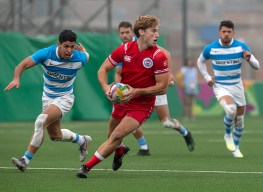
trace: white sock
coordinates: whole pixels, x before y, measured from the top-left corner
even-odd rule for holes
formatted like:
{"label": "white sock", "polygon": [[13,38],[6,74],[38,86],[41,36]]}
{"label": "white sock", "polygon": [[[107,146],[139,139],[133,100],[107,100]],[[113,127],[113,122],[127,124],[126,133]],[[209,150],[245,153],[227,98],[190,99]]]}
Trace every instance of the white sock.
{"label": "white sock", "polygon": [[30,159],[29,159],[25,156],[21,157],[24,158],[26,166],[27,165],[28,165],[30,161]]}
{"label": "white sock", "polygon": [[62,138],[61,141],[69,142],[78,143],[80,145],[82,145],[84,142],[84,138],[83,136],[76,133],[74,133],[67,129],[61,129],[62,134]]}

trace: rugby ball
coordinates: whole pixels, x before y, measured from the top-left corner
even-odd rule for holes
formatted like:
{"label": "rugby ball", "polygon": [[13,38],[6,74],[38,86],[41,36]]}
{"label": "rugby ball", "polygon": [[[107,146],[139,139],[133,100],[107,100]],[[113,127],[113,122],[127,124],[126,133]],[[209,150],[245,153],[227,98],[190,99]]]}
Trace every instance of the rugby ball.
{"label": "rugby ball", "polygon": [[126,85],[122,83],[116,83],[111,87],[110,92],[110,97],[112,98],[114,103],[117,104],[123,104],[123,102],[124,94],[128,92],[129,91],[129,87]]}

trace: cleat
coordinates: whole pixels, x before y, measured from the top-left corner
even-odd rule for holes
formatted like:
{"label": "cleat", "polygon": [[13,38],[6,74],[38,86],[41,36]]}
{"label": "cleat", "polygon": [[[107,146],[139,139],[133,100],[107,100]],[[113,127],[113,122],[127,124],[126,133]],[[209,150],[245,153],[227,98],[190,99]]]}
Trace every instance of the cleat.
{"label": "cleat", "polygon": [[24,172],[25,171],[27,166],[25,162],[25,159],[23,158],[18,159],[14,157],[11,159],[13,164],[14,165],[22,172]]}
{"label": "cleat", "polygon": [[232,152],[235,152],[236,148],[235,147],[233,139],[232,134],[228,135],[225,134],[224,139],[225,140],[227,149]]}
{"label": "cleat", "polygon": [[112,163],[112,168],[115,172],[116,171],[120,168],[122,164],[122,160],[125,154],[127,154],[129,150],[130,150],[128,146],[124,145],[121,145],[124,147],[124,151],[122,155],[118,156],[114,156],[113,165]]}
{"label": "cleat", "polygon": [[84,165],[83,165],[77,173],[76,176],[80,178],[87,178],[88,171],[88,167]]}
{"label": "cleat", "polygon": [[233,152],[232,153],[235,158],[243,158],[243,154],[241,153],[239,149],[237,149]]}
{"label": "cleat", "polygon": [[84,142],[80,147],[79,149],[80,153],[80,161],[82,162],[86,159],[88,152],[88,146],[91,142],[92,140],[90,136],[84,135],[86,136],[82,136],[84,137]]}
{"label": "cleat", "polygon": [[184,138],[186,143],[189,151],[193,151],[195,147],[195,143],[192,135],[190,131],[188,130],[187,129],[188,133],[185,137],[184,135]]}
{"label": "cleat", "polygon": [[150,155],[149,149],[145,150],[146,149],[140,149],[137,154],[139,156],[150,156],[151,154]]}

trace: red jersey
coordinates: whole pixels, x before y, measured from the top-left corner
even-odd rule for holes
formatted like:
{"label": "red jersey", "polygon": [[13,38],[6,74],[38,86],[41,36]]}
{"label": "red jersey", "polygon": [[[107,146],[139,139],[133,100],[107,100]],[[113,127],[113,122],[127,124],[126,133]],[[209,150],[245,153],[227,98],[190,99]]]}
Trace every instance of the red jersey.
{"label": "red jersey", "polygon": [[[161,74],[169,72],[167,59],[164,53],[156,46],[147,49],[142,51],[139,50],[138,46],[137,41],[133,41],[120,46],[112,52],[112,53],[108,58],[111,63],[115,66],[122,61],[121,83],[128,84],[135,88],[143,88],[153,86],[156,84],[155,75]],[[154,105],[155,96],[137,96],[130,101],[129,104],[135,103],[138,104],[147,104]]]}

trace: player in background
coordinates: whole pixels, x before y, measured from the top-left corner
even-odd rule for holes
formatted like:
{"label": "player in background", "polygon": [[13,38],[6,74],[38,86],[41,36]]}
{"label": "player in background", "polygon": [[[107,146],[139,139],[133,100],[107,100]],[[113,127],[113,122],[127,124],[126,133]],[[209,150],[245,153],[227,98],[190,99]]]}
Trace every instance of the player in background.
{"label": "player in background", "polygon": [[[178,131],[184,138],[188,147],[189,151],[193,151],[195,146],[195,144],[194,140],[190,131],[183,127],[181,123],[177,120],[170,117],[167,98],[166,94],[162,95],[158,95],[156,96],[155,107],[159,120],[165,128],[170,128]],[[118,29],[118,34],[123,43],[123,44],[136,40],[132,31],[132,26],[131,22],[123,21],[119,24]],[[137,154],[143,156],[150,155],[148,146],[141,127],[139,127],[136,131],[132,132],[137,141],[140,147],[140,149]],[[163,48],[159,46],[158,46],[164,53],[166,56],[168,60],[169,71],[169,86],[173,86],[174,84],[174,77],[172,73],[172,67],[173,63],[172,58],[170,52]],[[119,83],[121,79],[122,63],[120,63],[116,66],[115,81]]]}
{"label": "player in background", "polygon": [[190,57],[189,57],[185,59],[185,63],[178,72],[175,76],[176,82],[179,88],[181,88],[183,92],[183,103],[184,107],[183,114],[183,119],[186,120],[191,120],[195,119],[194,117],[193,110],[193,106],[195,99],[199,92],[198,83],[198,73],[194,59]]}
{"label": "player in background", "polygon": [[[156,45],[159,35],[159,18],[152,16],[139,16],[135,22],[134,27],[134,33],[139,39],[120,46],[111,53],[98,70],[98,79],[102,88],[109,100],[112,100],[109,93],[112,84],[108,84],[108,73],[115,68],[117,64],[121,62],[123,63],[121,76],[121,83],[127,84],[130,90],[125,95],[124,104],[114,104],[112,113],[109,121],[108,134],[108,138],[97,150],[91,159],[81,167],[76,176],[82,178],[86,178],[89,171],[96,165],[101,162],[115,151],[112,167],[114,171],[118,170],[121,166],[124,155],[130,150],[127,146],[122,144],[123,138],[139,128],[150,116],[154,110],[155,95],[166,93],[169,76],[169,70],[166,56]],[[129,67],[131,65],[134,67]]]}
{"label": "player in background", "polygon": [[69,112],[72,107],[74,102],[73,83],[76,77],[77,71],[85,65],[89,59],[89,55],[82,45],[76,45],[77,36],[72,30],[65,30],[60,33],[57,45],[54,45],[47,48],[41,49],[32,55],[24,59],[15,69],[13,79],[5,89],[7,91],[13,88],[20,88],[20,79],[24,70],[26,70],[32,67],[39,66],[36,64],[41,64],[43,69],[44,87],[43,86],[42,106],[43,112],[36,118],[34,132],[27,150],[22,157],[18,159],[13,157],[12,162],[21,172],[25,171],[29,163],[32,159],[34,155],[40,147],[44,139],[44,130],[46,129],[51,140],[54,141],[62,141],[75,143],[79,145],[80,155],[80,161],[84,161],[87,155],[88,144],[92,141],[90,136],[83,136],[66,129],[61,129],[61,120],[62,116]]}
{"label": "player in background", "polygon": [[[244,43],[234,39],[234,23],[229,20],[225,20],[220,23],[218,35],[220,39],[205,46],[205,47],[199,57],[197,63],[198,67],[204,78],[213,89],[215,96],[225,112],[224,120],[225,130],[224,140],[225,140],[227,149],[232,152],[234,157],[239,158],[244,157],[239,148],[240,141],[244,128],[244,118],[246,102],[244,90],[241,77],[241,67],[243,59],[247,61],[253,69],[259,69],[259,62],[251,53],[250,48]],[[208,73],[205,63],[207,60],[211,60],[213,69],[214,77]]]}

